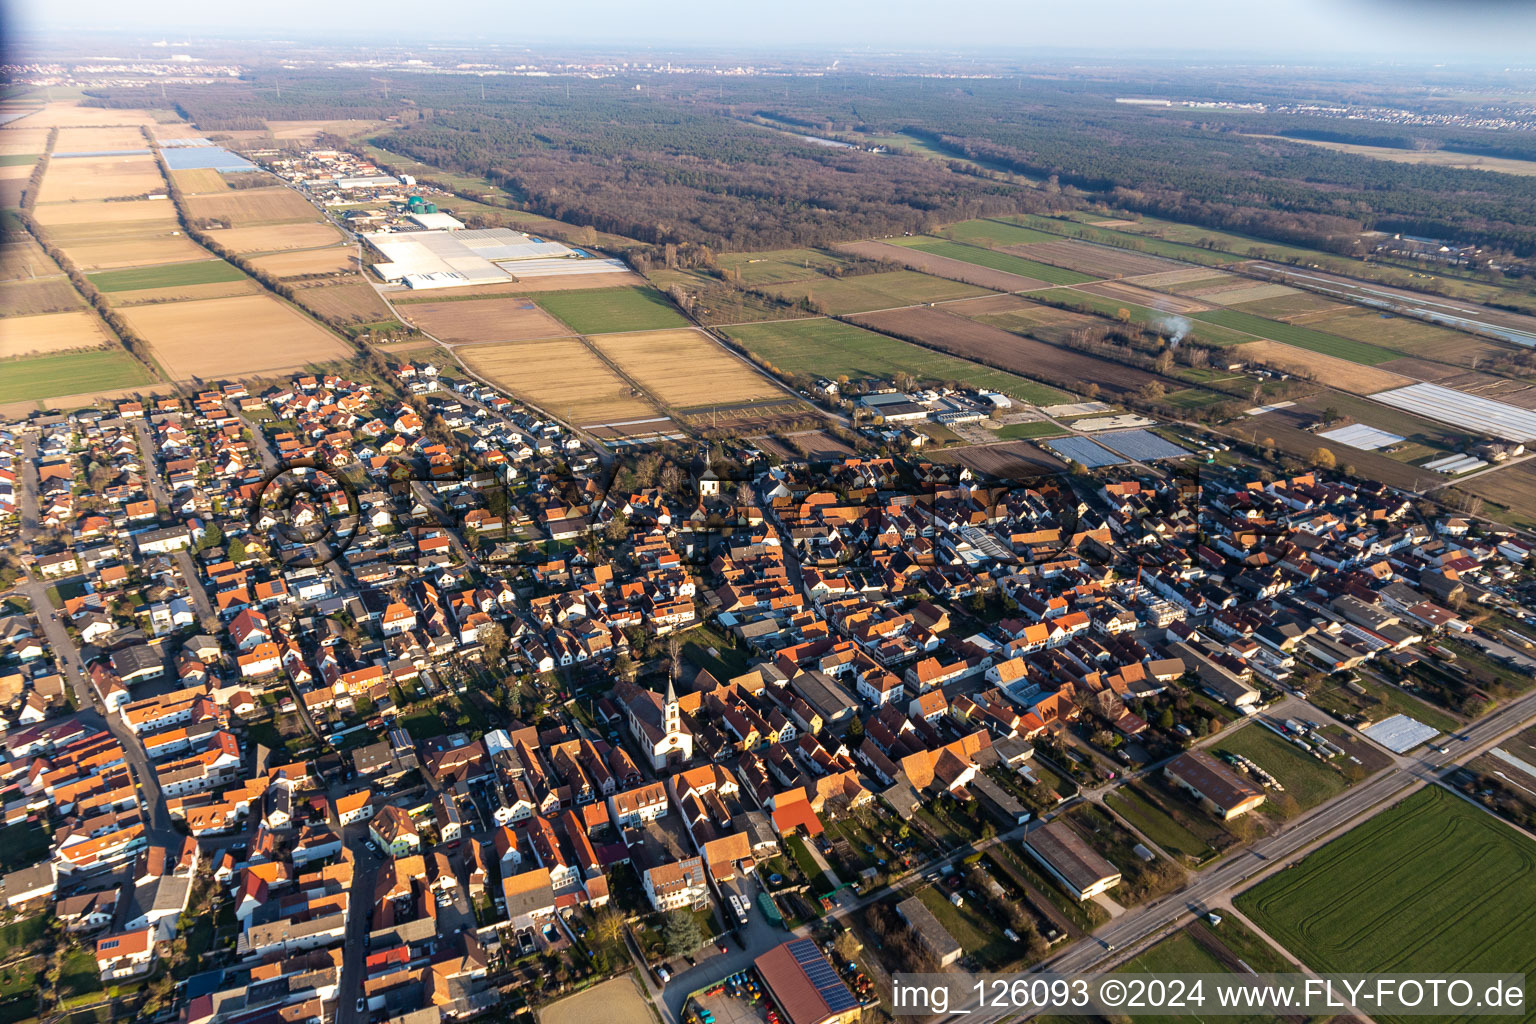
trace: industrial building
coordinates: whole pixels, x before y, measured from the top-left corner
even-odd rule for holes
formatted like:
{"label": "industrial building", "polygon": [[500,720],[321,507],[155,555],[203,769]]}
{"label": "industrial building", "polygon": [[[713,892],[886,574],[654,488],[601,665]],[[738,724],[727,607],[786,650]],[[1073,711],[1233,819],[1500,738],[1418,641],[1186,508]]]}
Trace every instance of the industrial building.
{"label": "industrial building", "polygon": [[902,901],[896,908],[898,914],[905,923],[917,933],[919,940],[935,957],[941,968],[958,961],[963,954],[963,948],[921,900],[915,896]]}
{"label": "industrial building", "polygon": [[1164,770],[1165,777],[1172,783],[1188,791],[1199,799],[1203,807],[1224,820],[1230,820],[1259,806],[1264,802],[1265,796],[1263,790],[1247,782],[1227,766],[1200,752],[1190,751],[1175,758],[1167,764]]}
{"label": "industrial building", "polygon": [[784,1024],[850,1024],[860,1016],[862,1009],[835,969],[811,939],[795,939],[781,944],[756,958],[754,965],[764,983],[765,989],[782,1016]]}
{"label": "industrial building", "polygon": [[1120,884],[1121,874],[1115,866],[1091,848],[1083,838],[1064,822],[1054,821],[1030,833],[1024,843],[1026,851],[1081,903]]}
{"label": "industrial building", "polygon": [[620,261],[594,257],[560,243],[508,229],[458,230],[451,226],[463,224],[443,213],[412,213],[411,219],[425,226],[431,224],[441,225],[435,230],[372,233],[361,236],[383,259],[372,267],[383,280],[413,288],[440,288],[504,283],[526,278],[589,273],[622,273],[629,269]]}

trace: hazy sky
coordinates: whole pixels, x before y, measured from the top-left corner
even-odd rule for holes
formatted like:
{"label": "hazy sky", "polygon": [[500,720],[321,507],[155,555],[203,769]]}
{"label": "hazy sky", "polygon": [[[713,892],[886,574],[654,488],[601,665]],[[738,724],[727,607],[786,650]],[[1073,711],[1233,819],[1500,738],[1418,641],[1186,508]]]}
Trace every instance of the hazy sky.
{"label": "hazy sky", "polygon": [[427,5],[415,0],[264,0],[258,4],[226,0],[0,0],[15,28],[65,34],[85,28],[124,29],[177,39],[188,34],[368,42],[457,38],[535,44],[580,44],[793,49],[807,44],[845,49],[959,49],[1036,51],[1056,48],[1136,54],[1197,51],[1217,56],[1270,55],[1292,59],[1346,53],[1440,59],[1499,57],[1536,65],[1536,3],[1520,0],[937,0],[467,0]]}

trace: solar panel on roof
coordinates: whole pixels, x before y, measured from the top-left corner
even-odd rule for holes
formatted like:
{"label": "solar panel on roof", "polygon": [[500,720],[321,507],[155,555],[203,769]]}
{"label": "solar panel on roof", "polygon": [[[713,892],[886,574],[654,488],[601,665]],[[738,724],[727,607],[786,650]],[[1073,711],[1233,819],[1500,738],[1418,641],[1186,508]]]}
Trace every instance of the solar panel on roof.
{"label": "solar panel on roof", "polygon": [[857,1003],[830,963],[810,939],[801,939],[789,943],[789,951],[833,1014],[840,1013],[855,1007]]}

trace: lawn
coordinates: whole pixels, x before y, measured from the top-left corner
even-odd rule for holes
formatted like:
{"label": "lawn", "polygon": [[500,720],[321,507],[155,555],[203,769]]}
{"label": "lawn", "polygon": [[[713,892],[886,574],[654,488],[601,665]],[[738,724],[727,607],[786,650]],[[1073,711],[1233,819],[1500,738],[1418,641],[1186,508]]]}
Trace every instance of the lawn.
{"label": "lawn", "polygon": [[121,348],[111,348],[88,351],[20,358],[0,363],[0,402],[31,400],[131,387],[152,382],[153,378],[146,367]]}
{"label": "lawn", "polygon": [[999,391],[1026,402],[1045,405],[1066,399],[1062,392],[1035,382],[826,317],[726,327],[721,331],[751,353],[765,359],[782,373],[824,376],[835,380],[838,376],[889,378],[902,370],[926,382],[942,383],[953,381],[975,388]]}
{"label": "lawn", "polygon": [[1414,973],[1485,972],[1536,973],[1536,845],[1497,819],[1438,786],[1428,786],[1304,858],[1295,868],[1277,873],[1236,898],[1237,906],[1270,936],[1319,972]]}
{"label": "lawn", "polygon": [[978,219],[955,223],[942,230],[942,234],[959,241],[977,244],[1002,246],[1031,244],[1058,241],[1058,236],[996,220]]}
{"label": "lawn", "polygon": [[49,918],[47,914],[37,914],[30,917],[19,919],[0,926],[0,959],[14,951],[25,947],[41,938],[46,931]]}
{"label": "lawn", "polygon": [[1097,279],[1089,275],[978,246],[943,240],[903,242],[908,247],[931,254],[1059,285],[1069,285],[1093,281]]}
{"label": "lawn", "polygon": [[1363,342],[1265,318],[1233,309],[1221,309],[1192,314],[1193,318],[1202,322],[1218,325],[1296,347],[1329,355],[1365,365],[1375,366],[1402,357],[1402,353]]}
{"label": "lawn", "polygon": [[87,276],[98,290],[105,293],[166,287],[198,285],[242,280],[246,276],[238,268],[222,260],[215,259],[97,272]]}
{"label": "lawn", "polygon": [[838,279],[821,276],[767,287],[767,291],[789,301],[805,299],[818,309],[835,314],[858,313],[991,294],[989,290],[909,270],[900,270]]}
{"label": "lawn", "polygon": [[[1221,734],[1211,751],[1227,751],[1244,755],[1272,775],[1286,788],[1283,794],[1270,793],[1264,809],[1276,812],[1283,817],[1308,809],[1340,793],[1351,784],[1342,773],[1327,762],[1321,761],[1261,726],[1250,722],[1246,726]],[[1347,763],[1347,758],[1340,757],[1335,759]]]}
{"label": "lawn", "polygon": [[[748,671],[748,653],[738,646],[733,646],[731,638],[708,622],[681,632],[683,657],[694,665],[706,669],[722,683]],[[718,653],[713,655],[708,652],[711,647]]]}
{"label": "lawn", "polygon": [[1196,864],[1216,852],[1206,841],[1178,821],[1151,799],[1131,786],[1124,786],[1106,795],[1105,802],[1109,807],[1168,853],[1184,856]]}
{"label": "lawn", "polygon": [[1062,428],[1049,421],[1035,421],[1008,424],[994,432],[1001,439],[1007,440],[1030,439],[1057,436],[1067,433]]}
{"label": "lawn", "polygon": [[995,916],[984,912],[984,908],[973,906],[974,901],[966,897],[964,906],[956,908],[938,888],[928,886],[918,894],[919,898],[963,949],[966,953],[976,957],[983,969],[993,969],[1017,959],[1022,947],[1013,944],[1004,936]]}
{"label": "lawn", "polygon": [[536,304],[580,334],[593,334],[653,330],[688,326],[688,322],[660,292],[648,288],[625,287],[612,289],[579,290],[543,293],[536,297]]}

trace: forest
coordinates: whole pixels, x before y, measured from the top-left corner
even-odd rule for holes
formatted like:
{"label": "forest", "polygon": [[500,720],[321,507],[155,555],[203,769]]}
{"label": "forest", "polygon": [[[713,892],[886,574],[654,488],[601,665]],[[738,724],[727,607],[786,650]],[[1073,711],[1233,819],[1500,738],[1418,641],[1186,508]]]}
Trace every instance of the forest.
{"label": "forest", "polygon": [[[256,126],[264,119],[390,118],[374,141],[422,161],[490,178],[533,212],[658,244],[696,242],[722,251],[804,245],[930,229],[942,221],[1012,212],[1056,212],[1089,200],[1203,226],[1348,254],[1362,253],[1361,230],[1399,231],[1476,243],[1519,256],[1536,256],[1536,178],[1384,161],[1260,135],[1290,134],[1410,146],[1429,144],[1500,155],[1528,155],[1529,145],[1507,133],[1409,128],[1344,119],[1209,109],[1135,107],[1114,102],[1121,94],[1223,94],[1219,83],[1055,78],[936,79],[850,74],[779,78],[686,76],[556,80],[394,75],[391,79],[348,72],[266,71],[214,86],[173,86],[168,98],[206,132]],[[753,119],[803,126],[808,133],[864,140],[903,132],[950,160],[815,145]],[[1302,83],[1274,83],[1268,93],[1251,81],[1229,88],[1237,98],[1292,102],[1308,96]],[[142,94],[124,90],[93,93],[89,103],[141,104]],[[1000,172],[1014,172],[1041,184],[1023,188]]]}

